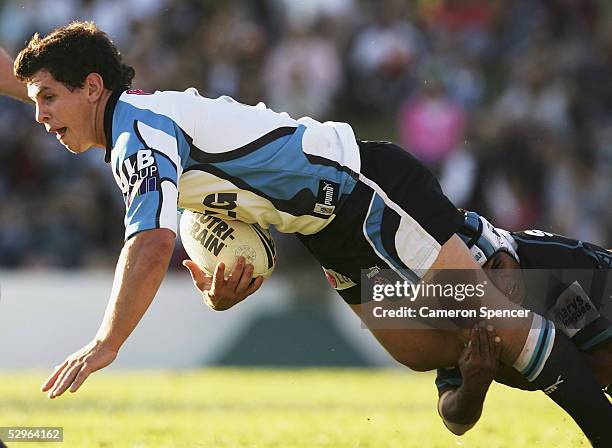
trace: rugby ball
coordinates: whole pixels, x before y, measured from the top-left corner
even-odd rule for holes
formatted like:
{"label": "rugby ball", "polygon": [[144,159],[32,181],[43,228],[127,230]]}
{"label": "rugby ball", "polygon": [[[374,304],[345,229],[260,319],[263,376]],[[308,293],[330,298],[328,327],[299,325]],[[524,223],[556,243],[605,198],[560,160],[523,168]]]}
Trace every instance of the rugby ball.
{"label": "rugby ball", "polygon": [[272,273],[276,264],[276,249],[274,241],[269,231],[262,228],[256,224],[249,224],[235,220],[226,220],[210,215],[203,214],[186,209],[182,214],[180,222],[180,232],[182,244],[190,258],[206,273],[212,277],[216,266],[220,262],[225,263],[225,275],[228,276],[232,271],[239,256],[245,257],[246,262],[254,266],[253,278],[260,275],[267,279]]}

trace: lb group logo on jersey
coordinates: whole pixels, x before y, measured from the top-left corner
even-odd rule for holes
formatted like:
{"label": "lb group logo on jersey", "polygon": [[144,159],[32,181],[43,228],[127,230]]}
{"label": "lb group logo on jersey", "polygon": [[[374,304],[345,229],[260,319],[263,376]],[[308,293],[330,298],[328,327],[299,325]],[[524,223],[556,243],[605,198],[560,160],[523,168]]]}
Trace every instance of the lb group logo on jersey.
{"label": "lb group logo on jersey", "polygon": [[319,185],[317,199],[314,209],[315,213],[327,216],[332,215],[338,202],[340,185],[334,182],[325,180],[320,180]]}
{"label": "lb group logo on jersey", "polygon": [[135,197],[154,191],[159,191],[160,187],[159,176],[159,172],[152,149],[140,149],[134,154],[125,159],[119,169],[119,177],[121,189],[126,197],[126,203],[128,207]]}

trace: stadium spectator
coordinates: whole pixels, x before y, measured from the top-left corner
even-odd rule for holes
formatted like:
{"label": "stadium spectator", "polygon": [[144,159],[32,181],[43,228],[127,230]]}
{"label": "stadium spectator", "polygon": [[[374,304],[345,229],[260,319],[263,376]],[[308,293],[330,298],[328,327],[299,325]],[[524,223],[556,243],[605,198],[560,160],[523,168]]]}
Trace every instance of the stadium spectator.
{"label": "stadium spectator", "polygon": [[459,145],[463,141],[465,129],[466,117],[463,108],[446,96],[440,83],[434,79],[429,79],[424,89],[401,106],[399,118],[400,144],[421,160],[433,167],[437,168]]}
{"label": "stadium spectator", "polygon": [[[44,15],[38,14],[44,0],[30,0],[24,3],[0,2],[0,42],[13,55],[36,30],[43,33],[74,18],[98,20],[125,51],[124,57],[137,68],[136,83],[144,88],[171,88],[195,86],[208,96],[227,94],[249,104],[264,98],[267,103],[298,115],[305,113],[322,120],[330,115],[355,124],[361,136],[374,139],[391,135],[414,138],[395,122],[400,107],[422,90],[427,68],[435,65],[446,99],[460,108],[465,129],[447,163],[440,166],[441,181],[457,203],[489,214],[499,225],[514,229],[536,227],[594,241],[606,247],[612,246],[612,215],[604,201],[612,192],[610,139],[612,135],[612,36],[608,25],[612,11],[609,2],[537,2],[530,0],[492,2],[480,0],[407,3],[395,0],[293,2],[288,0],[208,2],[153,0],[132,0],[119,16],[102,0],[60,0]],[[62,248],[66,253],[59,258],[51,246],[37,247],[31,215],[55,216],[56,198],[72,188],[70,177],[75,161],[35,127],[30,107],[0,98],[0,132],[4,138],[0,153],[0,196],[10,207],[0,220],[0,247],[7,249],[0,258],[0,267],[20,267],[44,264],[54,266],[113,265],[116,248],[108,242],[121,240],[115,224],[103,230],[95,219],[84,219],[81,206],[63,208],[75,239],[86,244]],[[106,171],[80,178],[79,188],[88,194],[70,199],[78,203],[115,197],[112,177]],[[103,212],[121,219],[123,203],[104,199]],[[19,198],[30,197],[34,188],[38,206],[18,206]],[[297,112],[297,81],[308,87]],[[467,167],[474,177],[458,179],[456,166]],[[290,61],[278,59],[297,48]],[[296,37],[295,26],[309,31]],[[289,245],[280,251],[298,250]],[[301,62],[296,54],[307,54]]]}

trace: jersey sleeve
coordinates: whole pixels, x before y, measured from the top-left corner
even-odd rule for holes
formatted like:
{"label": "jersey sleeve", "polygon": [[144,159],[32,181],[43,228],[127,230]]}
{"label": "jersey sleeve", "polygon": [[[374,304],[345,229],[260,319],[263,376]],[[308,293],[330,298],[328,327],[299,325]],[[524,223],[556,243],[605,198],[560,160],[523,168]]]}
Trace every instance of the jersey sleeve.
{"label": "jersey sleeve", "polygon": [[438,393],[440,396],[446,389],[456,389],[460,387],[462,383],[462,376],[459,368],[454,367],[452,368],[437,369],[435,382]]}
{"label": "jersey sleeve", "polygon": [[182,171],[177,138],[171,131],[171,126],[154,126],[134,119],[132,132],[122,134],[118,141],[122,147],[113,166],[116,179],[123,193],[126,209],[124,222],[126,240],[142,231],[160,228],[167,228],[177,234],[178,180]]}

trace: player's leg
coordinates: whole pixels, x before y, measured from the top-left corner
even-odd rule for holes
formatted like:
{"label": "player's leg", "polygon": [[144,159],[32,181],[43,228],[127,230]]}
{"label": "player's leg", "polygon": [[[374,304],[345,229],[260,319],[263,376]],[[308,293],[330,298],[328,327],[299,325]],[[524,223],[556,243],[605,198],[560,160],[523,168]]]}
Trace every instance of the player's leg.
{"label": "player's leg", "polygon": [[[458,359],[464,349],[464,345],[455,334],[447,331],[428,329],[430,330],[412,329],[388,329],[370,328],[371,333],[396,361],[416,371],[427,371],[442,367],[448,367],[456,365]],[[359,316],[361,311],[359,305],[350,305],[354,312]]]}
{"label": "player's leg", "polygon": [[[583,353],[590,368],[594,373],[600,386],[604,387],[612,383],[612,345],[595,350],[591,353]],[[528,381],[514,369],[505,365],[500,365],[498,372],[495,379],[496,381],[514,388],[525,390],[537,390],[537,387],[532,383]]]}
{"label": "player's leg", "polygon": [[595,373],[601,385],[607,385],[612,384],[612,342],[611,342],[604,346],[596,349],[587,355],[589,364]]}

